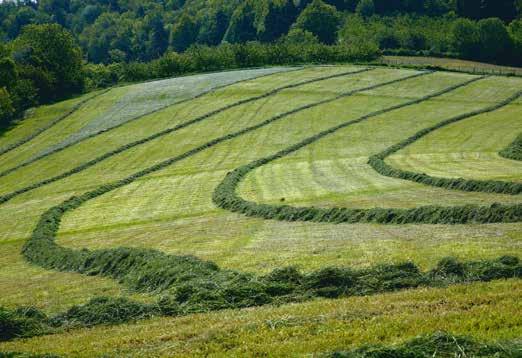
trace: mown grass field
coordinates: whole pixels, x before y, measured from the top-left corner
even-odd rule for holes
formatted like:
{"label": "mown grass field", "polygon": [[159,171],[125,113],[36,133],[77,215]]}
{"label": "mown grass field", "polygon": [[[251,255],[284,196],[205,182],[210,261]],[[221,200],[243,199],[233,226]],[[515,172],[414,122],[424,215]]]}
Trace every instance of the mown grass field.
{"label": "mown grass field", "polygon": [[[64,215],[55,242],[70,249],[147,248],[175,255],[193,255],[226,268],[263,275],[279,267],[294,265],[305,272],[331,266],[366,267],[412,261],[425,271],[434,268],[439,260],[450,255],[462,260],[493,259],[504,255],[519,256],[522,251],[522,227],[520,222],[458,225],[423,225],[340,224],[265,220],[223,210],[212,201],[212,193],[228,173],[245,164],[273,154],[325,130],[376,111],[384,112],[350,125],[250,172],[238,187],[237,194],[251,202],[274,205],[359,208],[413,208],[429,205],[449,206],[505,204],[520,205],[520,195],[450,190],[380,175],[368,163],[369,157],[443,120],[497,104],[522,90],[522,78],[495,76],[486,77],[446,72],[425,72],[408,69],[369,68],[349,65],[243,71],[198,76],[116,88],[88,100],[69,116],[26,143],[0,156],[0,172],[12,171],[0,177],[0,197],[31,187],[0,204],[0,305],[9,308],[31,305],[53,315],[97,296],[124,296],[143,302],[154,302],[157,294],[133,292],[110,278],[47,270],[28,262],[20,253],[41,215],[52,206],[105,184],[122,179],[229,134],[238,133],[92,200]],[[513,340],[522,337],[520,281],[515,279],[435,288],[420,288],[369,296],[314,300],[302,303],[195,314],[175,318],[158,318],[119,325],[76,329],[58,334],[0,343],[0,351],[52,353],[80,356],[106,355],[295,355],[332,352],[375,343],[394,344],[437,329],[489,341]],[[393,167],[441,177],[522,182],[522,163],[498,155],[522,132],[522,102],[520,98],[495,111],[473,116],[434,131],[385,159]],[[0,147],[17,142],[77,104],[81,98],[38,109],[29,118],[0,137]],[[132,146],[125,146],[189,121],[194,122]],[[11,170],[39,154],[44,156],[18,169]],[[201,92],[231,83],[191,100]],[[59,177],[48,184],[44,180]]]}

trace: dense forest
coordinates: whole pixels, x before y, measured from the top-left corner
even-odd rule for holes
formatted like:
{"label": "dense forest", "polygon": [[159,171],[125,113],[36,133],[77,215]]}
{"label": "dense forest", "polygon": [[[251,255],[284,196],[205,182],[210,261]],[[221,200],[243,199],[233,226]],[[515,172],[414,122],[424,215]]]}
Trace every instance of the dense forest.
{"label": "dense forest", "polygon": [[31,106],[60,99],[88,88],[102,87],[121,81],[131,81],[197,71],[261,65],[306,62],[330,62],[375,58],[382,50],[391,53],[442,55],[513,65],[522,65],[522,0],[142,0],[25,0],[15,1],[4,0],[0,5],[0,121],[7,122]]}

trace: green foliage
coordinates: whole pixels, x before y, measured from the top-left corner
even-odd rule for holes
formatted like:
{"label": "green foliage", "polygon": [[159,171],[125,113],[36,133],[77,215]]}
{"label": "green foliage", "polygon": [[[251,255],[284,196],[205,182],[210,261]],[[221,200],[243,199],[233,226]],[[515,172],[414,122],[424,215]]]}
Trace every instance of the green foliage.
{"label": "green foliage", "polygon": [[14,87],[18,78],[18,72],[16,66],[14,62],[11,58],[6,57],[4,58],[0,58],[0,87],[10,88]]}
{"label": "green foliage", "polygon": [[479,42],[479,36],[478,29],[476,24],[470,20],[464,19],[459,19],[454,23],[453,31],[454,45],[457,51],[465,57],[470,58],[474,57],[478,48]]}
{"label": "green foliage", "polygon": [[194,43],[196,38],[198,34],[198,30],[197,26],[195,22],[191,17],[187,15],[183,15],[181,19],[175,26],[172,30],[171,35],[171,39],[170,41],[174,50],[180,52],[184,51]]}
{"label": "green foliage", "polygon": [[522,160],[522,134],[520,134],[508,147],[502,150],[499,154],[504,157],[509,159],[518,160]]}
{"label": "green foliage", "polygon": [[319,43],[319,39],[315,35],[308,31],[303,30],[298,28],[295,28],[290,30],[288,34],[283,38],[283,42],[290,45],[296,45],[294,46],[300,45],[305,46],[316,45]]}
{"label": "green foliage", "polygon": [[330,357],[341,358],[392,358],[396,357],[409,358],[456,357],[497,357],[514,358],[518,356],[522,348],[520,343],[514,344],[490,344],[482,343],[468,337],[456,336],[443,332],[438,332],[433,334],[421,336],[396,346],[384,346],[380,345],[363,347],[347,352],[335,352]]}
{"label": "green foliage", "polygon": [[0,87],[0,126],[4,126],[9,123],[15,111],[11,98],[9,93],[5,87]]}
{"label": "green foliage", "polygon": [[336,8],[326,4],[320,0],[313,0],[303,11],[299,16],[295,24],[296,27],[312,33],[318,37],[321,42],[328,44],[332,44],[336,42],[338,29],[341,21],[340,15]]}
{"label": "green foliage", "polygon": [[65,97],[82,90],[83,86],[82,56],[71,35],[58,25],[31,25],[25,28],[22,34],[14,43],[14,58],[21,69],[20,73],[22,77],[33,81],[36,85],[40,99],[45,102]]}
{"label": "green foliage", "polygon": [[356,9],[356,13],[364,17],[369,17],[375,14],[375,6],[373,0],[361,0],[357,5]]}
{"label": "green foliage", "polygon": [[254,24],[255,20],[255,13],[254,4],[250,1],[246,1],[237,8],[232,15],[228,28],[224,36],[223,41],[231,43],[239,43],[256,40],[257,35],[257,31]]}
{"label": "green foliage", "polygon": [[511,39],[507,30],[502,21],[496,18],[491,18],[478,21],[478,33],[480,50],[480,54],[474,57],[481,58],[487,61],[497,61],[497,59],[502,59],[509,56],[512,46]]}
{"label": "green foliage", "polygon": [[426,50],[430,54],[438,54],[454,52],[452,34],[453,25],[455,20],[448,18],[434,18],[425,16],[409,15],[399,15],[392,17],[387,17],[373,16],[369,18],[364,18],[357,15],[349,15],[346,20],[339,33],[339,42],[348,44],[370,42],[377,44],[383,50],[397,49],[415,51]]}
{"label": "green foliage", "polygon": [[479,1],[473,0],[457,0],[457,13],[461,16],[473,19],[493,18],[494,17],[499,18],[505,21],[510,21],[517,17],[517,11],[514,0],[483,0]]}

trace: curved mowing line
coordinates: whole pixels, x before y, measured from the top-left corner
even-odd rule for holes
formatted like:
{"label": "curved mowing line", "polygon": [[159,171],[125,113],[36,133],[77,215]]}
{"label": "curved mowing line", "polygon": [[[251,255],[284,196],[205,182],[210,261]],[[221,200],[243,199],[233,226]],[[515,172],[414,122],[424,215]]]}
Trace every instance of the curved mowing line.
{"label": "curved mowing line", "polygon": [[163,169],[180,161],[219,144],[233,139],[254,131],[291,115],[320,105],[330,103],[342,98],[380,87],[404,81],[432,73],[433,72],[422,72],[416,74],[359,89],[349,91],[328,99],[309,104],[275,116],[257,124],[223,136],[219,137],[179,155],[140,171],[126,178],[103,185],[91,191],[85,193],[77,197],[75,196],[56,206],[49,209],[43,213],[31,237],[24,247],[23,252],[25,256],[29,261],[44,267],[50,267],[46,262],[53,261],[66,262],[71,260],[74,262],[78,256],[83,256],[82,251],[78,252],[58,246],[54,241],[58,230],[61,219],[66,212],[74,210],[84,203],[90,200],[129,184],[145,176]]}
{"label": "curved mowing line", "polygon": [[70,170],[58,175],[33,184],[10,193],[0,196],[0,205],[22,194],[68,177],[87,169],[105,160],[130,149],[141,145],[197,123],[201,122],[221,113],[233,108],[258,100],[272,96],[284,90],[295,88],[306,85],[335,78],[358,74],[373,70],[366,68],[360,70],[343,72],[336,74],[320,77],[280,87],[267,92],[260,95],[238,101],[207,113],[194,119],[187,121],[176,126],[159,132],[152,135],[124,145],[116,149],[106,153],[92,160],[82,164]]}
{"label": "curved mowing line", "polygon": [[[504,181],[486,180],[478,180],[458,178],[444,178],[431,176],[426,174],[408,171],[395,168],[385,162],[386,158],[404,148],[410,145],[423,137],[439,129],[452,124],[478,115],[492,112],[501,108],[511,103],[522,96],[522,91],[504,101],[481,110],[474,111],[447,119],[431,127],[423,129],[407,139],[390,147],[378,154],[371,156],[368,162],[372,168],[382,175],[394,178],[412,181],[426,185],[438,187],[451,190],[456,190],[472,192],[480,192],[516,195],[522,193],[522,183]],[[507,150],[512,150],[511,154],[516,155],[516,150],[522,150],[522,134]]]}
{"label": "curved mowing line", "polygon": [[[86,140],[90,139],[99,135],[119,128],[127,124],[145,117],[162,111],[173,106],[174,106],[189,102],[214,92],[237,84],[270,76],[276,74],[276,73],[268,73],[262,75],[222,85],[215,87],[191,97],[172,104],[166,105],[149,112],[137,116],[114,126],[91,134],[41,155],[32,158],[14,167],[8,169],[0,173],[0,178],[8,175],[18,170],[42,159],[71,147]],[[277,73],[285,73],[303,70],[302,66],[297,68],[291,68],[287,70],[278,72]]]}
{"label": "curved mowing line", "polygon": [[[96,189],[74,197],[46,211],[41,217],[31,237],[23,247],[23,255],[30,262],[47,269],[110,277],[134,290],[144,292],[167,293],[154,304],[144,304],[123,299],[96,298],[84,305],[75,307],[50,319],[52,327],[46,332],[47,318],[36,318],[36,326],[43,329],[31,330],[35,325],[29,325],[27,336],[53,332],[70,326],[83,327],[110,323],[115,324],[159,315],[172,316],[230,308],[239,308],[290,302],[299,302],[317,297],[333,298],[354,295],[367,295],[409,288],[437,286],[466,282],[487,281],[503,278],[520,278],[522,271],[519,258],[505,257],[497,259],[472,262],[459,262],[453,259],[441,260],[435,269],[423,273],[412,262],[393,265],[378,265],[372,268],[356,270],[348,268],[329,267],[305,275],[293,268],[277,269],[263,277],[230,270],[222,270],[216,264],[193,257],[168,255],[156,250],[125,248],[92,251],[86,250],[74,250],[57,245],[55,240],[63,215],[79,207],[86,202],[131,183],[140,178],[200,152],[208,148],[255,130],[296,112],[336,100],[331,98],[271,118],[261,123],[216,139],[176,157],[139,172],[127,178],[101,186]],[[423,73],[339,95],[335,99],[427,74]],[[31,319],[42,315],[18,317],[18,319]],[[456,88],[466,84],[451,87]]]}
{"label": "curved mowing line", "polygon": [[[286,221],[304,221],[338,223],[360,223],[405,224],[411,223],[422,224],[455,224],[478,223],[522,222],[522,204],[507,205],[495,204],[488,206],[471,205],[450,207],[438,206],[426,206],[410,209],[384,208],[362,209],[338,208],[296,207],[286,205],[278,205],[260,204],[244,200],[236,192],[238,186],[248,173],[271,162],[293,153],[339,130],[385,113],[412,105],[440,95],[440,93],[371,113],[354,120],[348,121],[319,133],[274,154],[242,166],[229,173],[222,182],[218,185],[213,194],[213,202],[221,208],[253,217]],[[452,119],[489,112],[507,105],[520,97],[522,93],[518,93],[498,104],[479,111],[475,111]]]}
{"label": "curved mowing line", "polygon": [[0,156],[5,154],[27,143],[35,138],[41,134],[67,118],[73,114],[80,109],[83,105],[92,100],[100,96],[105,94],[111,90],[111,88],[104,90],[97,94],[89,98],[85,99],[78,103],[65,113],[60,116],[46,125],[36,130],[36,131],[17,142],[0,149]]}
{"label": "curved mowing line", "polygon": [[504,149],[498,154],[505,158],[515,160],[522,161],[522,134],[520,134],[515,140],[514,142],[510,144],[507,148]]}

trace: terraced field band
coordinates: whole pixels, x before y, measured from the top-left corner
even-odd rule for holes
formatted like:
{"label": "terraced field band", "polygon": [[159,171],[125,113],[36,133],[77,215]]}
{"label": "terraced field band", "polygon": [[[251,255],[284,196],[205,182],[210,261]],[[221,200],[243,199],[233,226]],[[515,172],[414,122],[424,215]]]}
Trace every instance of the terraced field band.
{"label": "terraced field band", "polygon": [[[394,106],[365,115],[354,120],[350,120],[312,136],[300,142],[269,156],[254,161],[230,172],[214,191],[213,202],[221,208],[248,216],[270,220],[291,221],[304,221],[334,223],[422,224],[456,224],[479,223],[510,223],[522,221],[522,204],[507,205],[495,204],[488,206],[471,205],[450,207],[438,206],[427,206],[410,209],[384,208],[361,209],[339,208],[296,207],[288,205],[280,205],[260,204],[245,200],[237,194],[237,188],[241,182],[249,173],[262,166],[289,155],[342,129],[392,111],[411,106],[441,95],[479,79],[474,79],[460,85],[454,86],[435,94]],[[503,107],[520,98],[521,91],[498,104],[452,118],[420,132],[415,136],[383,152],[388,155],[411,142],[436,129],[451,123],[483,113],[487,113]],[[499,185],[497,181],[492,185],[487,182],[483,182],[484,186],[495,188],[499,187],[517,191],[521,184],[515,183],[503,183]],[[373,156],[370,162],[375,168],[379,168]]]}
{"label": "terraced field band", "polygon": [[[165,105],[134,117],[128,120],[113,126],[109,128],[98,131],[73,141],[62,146],[57,147],[42,154],[34,156],[34,157],[19,164],[13,167],[0,172],[0,178],[4,177],[16,171],[40,160],[67,149],[87,140],[97,136],[117,129],[129,123],[162,111],[173,106],[189,102],[207,95],[221,89],[229,87],[233,85],[273,75],[275,73],[267,73],[261,75],[217,86],[191,97],[172,104]],[[295,68],[290,68],[283,72],[290,72],[302,70],[302,66]],[[38,133],[36,136],[32,136],[26,141],[17,146],[19,146],[26,143],[42,133]],[[61,121],[69,116],[59,119]]]}
{"label": "terraced field band", "polygon": [[310,84],[336,78],[363,73],[372,70],[368,68],[359,70],[349,71],[321,77],[283,86],[264,93],[260,95],[238,101],[207,113],[188,121],[182,123],[174,127],[166,129],[136,141],[126,144],[116,149],[106,153],[92,160],[82,164],[70,170],[58,175],[41,181],[7,194],[0,196],[0,204],[5,203],[14,198],[20,195],[79,173],[111,157],[172,133],[209,119],[217,115],[226,111],[242,105],[262,99],[270,97],[287,89],[291,89]]}
{"label": "terraced field band", "polygon": [[5,154],[29,142],[37,137],[46,131],[50,129],[69,117],[83,107],[83,105],[105,94],[112,89],[106,89],[92,96],[81,101],[74,106],[69,110],[46,125],[36,130],[32,133],[18,141],[10,145],[0,148],[0,156]]}

